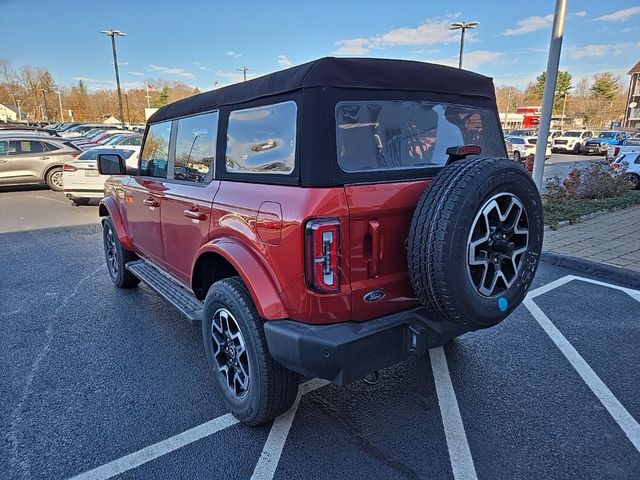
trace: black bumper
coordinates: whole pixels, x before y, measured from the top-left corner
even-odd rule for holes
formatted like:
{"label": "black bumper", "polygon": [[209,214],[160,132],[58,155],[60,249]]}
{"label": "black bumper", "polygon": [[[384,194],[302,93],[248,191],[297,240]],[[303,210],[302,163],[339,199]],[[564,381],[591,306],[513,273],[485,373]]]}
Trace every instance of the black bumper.
{"label": "black bumper", "polygon": [[371,372],[385,368],[401,361],[411,355],[421,355],[426,353],[428,349],[442,345],[471,329],[442,320],[430,319],[426,310],[421,307],[360,323],[351,322],[329,325],[311,325],[289,320],[267,321],[264,326],[267,341],[271,356],[279,363],[289,369],[308,376],[327,379],[341,386],[361,378]]}

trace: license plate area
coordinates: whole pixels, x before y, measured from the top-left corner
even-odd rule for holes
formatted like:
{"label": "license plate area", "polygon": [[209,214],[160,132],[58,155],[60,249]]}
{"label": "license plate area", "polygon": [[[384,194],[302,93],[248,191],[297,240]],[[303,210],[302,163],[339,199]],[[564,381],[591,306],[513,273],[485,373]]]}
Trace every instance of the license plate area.
{"label": "license plate area", "polygon": [[85,170],[85,177],[97,177],[100,175],[98,171],[96,170]]}

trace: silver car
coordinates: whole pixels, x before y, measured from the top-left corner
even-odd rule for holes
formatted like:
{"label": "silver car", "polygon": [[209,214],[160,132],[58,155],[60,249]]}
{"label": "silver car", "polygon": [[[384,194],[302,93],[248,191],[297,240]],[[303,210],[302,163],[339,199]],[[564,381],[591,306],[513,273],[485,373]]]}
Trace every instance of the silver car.
{"label": "silver car", "polygon": [[30,134],[21,135],[9,134],[0,134],[0,185],[37,184],[45,184],[55,191],[61,191],[63,188],[62,167],[64,163],[72,160],[81,153],[79,149],[63,139]]}

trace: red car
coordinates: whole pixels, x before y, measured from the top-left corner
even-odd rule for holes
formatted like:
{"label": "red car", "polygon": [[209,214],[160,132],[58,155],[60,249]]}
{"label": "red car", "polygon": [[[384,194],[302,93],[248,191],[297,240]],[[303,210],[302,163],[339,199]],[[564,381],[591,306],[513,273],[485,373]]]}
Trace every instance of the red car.
{"label": "red car", "polygon": [[296,397],[300,374],[327,379],[342,385],[446,342],[463,333],[497,325],[523,300],[536,270],[542,242],[543,225],[540,195],[524,169],[507,159],[491,79],[468,71],[418,62],[376,59],[325,58],[260,78],[197,95],[163,107],[148,120],[138,170],[129,172],[119,156],[106,154],[99,156],[100,173],[113,175],[106,183],[106,197],[99,206],[104,226],[104,247],[110,277],[118,287],[133,287],[142,279],[201,327],[206,354],[219,391],[232,413],[248,425],[262,424],[289,409]]}

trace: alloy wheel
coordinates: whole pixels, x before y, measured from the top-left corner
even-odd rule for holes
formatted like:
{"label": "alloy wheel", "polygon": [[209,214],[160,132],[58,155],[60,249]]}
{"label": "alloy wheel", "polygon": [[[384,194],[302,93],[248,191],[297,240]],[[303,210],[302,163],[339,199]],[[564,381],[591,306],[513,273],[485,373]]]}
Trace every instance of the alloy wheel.
{"label": "alloy wheel", "polygon": [[55,172],[51,174],[50,180],[53,186],[58,189],[63,189],[63,175],[62,171],[55,171]]}
{"label": "alloy wheel", "polygon": [[214,355],[219,373],[223,378],[225,384],[234,397],[240,398],[246,395],[248,391],[250,378],[248,354],[243,336],[236,320],[230,311],[225,308],[220,308],[214,313],[211,329],[211,339],[214,349]]}
{"label": "alloy wheel", "polygon": [[517,277],[522,267],[524,256],[529,244],[529,228],[527,214],[521,201],[515,195],[508,193],[500,193],[486,201],[476,216],[469,234],[467,252],[467,272],[470,280],[477,292],[484,297],[495,297],[501,295],[509,289]]}
{"label": "alloy wheel", "polygon": [[105,228],[106,228],[104,240],[105,254],[108,268],[110,275],[114,278],[118,275],[118,252],[115,235],[110,225],[106,225]]}

